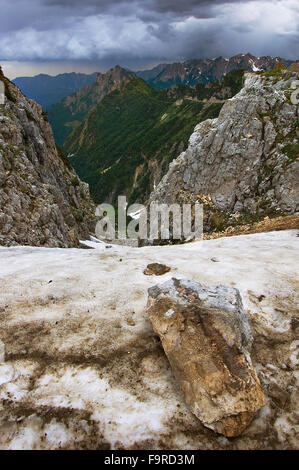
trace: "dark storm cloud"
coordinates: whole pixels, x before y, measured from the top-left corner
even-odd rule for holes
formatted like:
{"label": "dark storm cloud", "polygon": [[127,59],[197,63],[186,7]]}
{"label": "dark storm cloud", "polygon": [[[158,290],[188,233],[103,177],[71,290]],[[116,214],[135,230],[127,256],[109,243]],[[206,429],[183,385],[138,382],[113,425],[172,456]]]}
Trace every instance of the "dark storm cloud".
{"label": "dark storm cloud", "polygon": [[60,61],[88,61],[109,66],[117,62],[133,68],[159,62],[181,60],[200,57],[230,56],[240,52],[251,52],[257,55],[280,55],[295,59],[298,52],[298,40],[299,6],[297,0],[253,0],[233,1],[217,0],[211,1],[199,0],[25,0],[1,0],[0,23],[0,60]]}
{"label": "dark storm cloud", "polygon": [[239,0],[233,0],[229,1],[217,0],[212,1],[200,0],[191,0],[183,1],[175,0],[177,1],[167,0],[153,0],[150,2],[152,10],[163,13],[168,12],[179,14],[186,14],[193,13],[200,10],[203,7],[207,7],[212,8],[210,7],[216,6],[220,4],[229,3],[239,2]]}
{"label": "dark storm cloud", "polygon": [[[186,1],[178,0],[111,0],[84,0],[84,6],[95,7],[100,11],[104,11],[108,9],[114,8],[122,4],[131,4],[134,6],[139,5],[142,9],[160,12],[187,13],[197,9],[202,6],[213,6],[226,3],[235,3],[233,2],[241,3],[247,0],[184,0]],[[44,0],[44,3],[49,5],[70,6],[78,5],[82,7],[82,0]]]}

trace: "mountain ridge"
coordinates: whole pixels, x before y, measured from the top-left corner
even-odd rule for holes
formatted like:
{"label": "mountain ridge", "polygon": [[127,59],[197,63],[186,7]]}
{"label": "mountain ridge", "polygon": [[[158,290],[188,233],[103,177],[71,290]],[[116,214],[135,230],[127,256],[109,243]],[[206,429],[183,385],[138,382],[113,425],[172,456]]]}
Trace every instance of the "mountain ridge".
{"label": "mountain ridge", "polygon": [[[143,70],[134,72],[138,77],[143,79],[155,88],[162,89],[179,83],[183,84],[194,85],[222,78],[224,74],[235,69],[245,69],[249,71],[257,71],[254,69],[268,70],[274,67],[277,62],[281,62],[286,67],[290,65],[293,61],[284,58],[267,56],[257,57],[249,53],[245,54],[238,54],[230,58],[219,57],[214,59],[189,59],[183,62],[163,63],[157,65],[150,69]],[[88,74],[71,72],[53,76],[46,74],[41,74],[31,77],[16,77],[13,81],[21,90],[28,97],[35,100],[45,108],[57,103],[65,97],[74,93],[81,88],[92,84],[96,79],[98,73]]]}
{"label": "mountain ridge", "polygon": [[246,54],[238,54],[230,58],[219,57],[214,59],[190,59],[184,62],[179,62],[167,64],[160,64],[152,69],[136,72],[136,75],[146,80],[152,86],[157,89],[161,89],[170,87],[176,84],[196,85],[198,83],[204,83],[222,78],[227,73],[231,71],[243,69],[253,72],[272,69],[278,63],[288,67],[293,61],[277,57],[265,56],[261,57],[257,57],[249,53]]}
{"label": "mountain ridge", "polygon": [[62,146],[65,140],[75,127],[83,121],[87,115],[107,94],[116,89],[120,88],[131,79],[135,78],[135,74],[117,65],[104,74],[98,73],[94,82],[78,90],[74,93],[66,97],[60,102],[55,104],[48,109],[48,117],[53,129],[54,134],[58,145]]}

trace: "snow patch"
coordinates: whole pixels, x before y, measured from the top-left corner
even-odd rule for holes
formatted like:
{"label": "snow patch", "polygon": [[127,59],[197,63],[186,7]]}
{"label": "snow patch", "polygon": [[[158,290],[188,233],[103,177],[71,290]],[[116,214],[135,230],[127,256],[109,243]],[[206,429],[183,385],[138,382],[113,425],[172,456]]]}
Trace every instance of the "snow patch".
{"label": "snow patch", "polygon": [[[143,276],[143,271],[149,263],[157,262],[172,266],[172,270],[164,279],[176,278],[193,280],[205,286],[226,286],[229,309],[235,298],[235,288],[240,291],[245,311],[261,335],[266,338],[271,334],[284,344],[283,363],[295,368],[298,342],[283,343],[291,335],[293,318],[298,299],[296,272],[298,252],[298,232],[290,230],[195,242],[182,245],[145,247],[141,248],[113,245],[108,250],[106,244],[95,238],[86,242],[93,250],[22,247],[0,247],[0,289],[1,295],[0,338],[5,347],[6,362],[0,365],[0,398],[5,401],[6,421],[0,425],[12,427],[0,435],[0,447],[6,449],[74,447],[84,441],[89,443],[96,433],[113,448],[149,445],[153,448],[207,448],[218,445],[215,436],[209,437],[188,410],[175,383],[169,364],[156,339],[145,311],[148,289],[161,281],[156,276]],[[285,411],[281,410],[276,426],[281,439],[293,436],[294,426]],[[258,359],[265,379],[272,383],[271,374],[282,373],[271,356],[265,361]],[[264,422],[268,418],[261,415],[253,424],[253,429],[268,429]],[[243,440],[236,439],[244,446],[250,445],[250,430]],[[209,294],[212,303],[216,291],[210,287]],[[44,419],[45,410],[49,410],[51,418]],[[216,264],[211,262],[212,256],[220,261]]]}

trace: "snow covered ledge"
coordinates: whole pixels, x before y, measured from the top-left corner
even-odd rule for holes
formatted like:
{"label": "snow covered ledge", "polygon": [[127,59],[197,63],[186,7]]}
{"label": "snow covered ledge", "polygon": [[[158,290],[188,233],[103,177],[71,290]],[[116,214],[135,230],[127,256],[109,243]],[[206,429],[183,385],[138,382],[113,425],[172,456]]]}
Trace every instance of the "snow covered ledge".
{"label": "snow covered ledge", "polygon": [[[27,247],[0,248],[0,339],[5,345],[5,362],[0,365],[0,447],[6,449],[104,448],[198,449],[297,448],[295,416],[295,372],[298,365],[296,354],[298,343],[295,333],[298,300],[296,272],[298,264],[298,239],[296,231],[285,231],[218,239],[177,246],[134,248],[115,245],[108,249],[95,243],[95,250],[47,249]],[[239,289],[250,321],[254,339],[252,355],[267,401],[257,417],[241,436],[232,440],[218,435],[202,426],[186,407],[173,376],[167,359],[146,315],[147,289],[157,283],[157,277],[143,275],[144,268],[151,262],[165,263],[173,269],[159,278],[159,282],[173,277],[194,279],[204,285],[226,284]]]}

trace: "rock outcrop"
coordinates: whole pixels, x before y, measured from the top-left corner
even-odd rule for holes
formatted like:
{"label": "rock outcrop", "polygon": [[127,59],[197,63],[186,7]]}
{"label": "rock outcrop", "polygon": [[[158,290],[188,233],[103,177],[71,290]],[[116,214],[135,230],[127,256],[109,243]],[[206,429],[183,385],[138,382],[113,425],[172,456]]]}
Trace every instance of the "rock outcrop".
{"label": "rock outcrop", "polygon": [[225,103],[217,119],[209,119],[197,125],[189,141],[189,148],[170,164],[168,172],[151,195],[150,200],[165,203],[202,201],[205,208],[205,230],[213,230],[232,225],[236,214],[257,214],[262,217],[268,215],[291,214],[298,211],[299,191],[298,185],[299,175],[299,164],[298,159],[299,151],[298,108],[290,99],[292,82],[298,78],[298,73],[286,70],[276,70],[262,74],[246,73],[244,88],[234,97]]}
{"label": "rock outcrop", "polygon": [[94,206],[90,198],[88,185],[80,181],[68,161],[56,146],[54,140],[51,128],[40,106],[33,101],[26,98],[15,85],[5,78],[0,67],[0,80],[5,84],[5,104],[0,106],[0,245],[27,245],[57,247],[69,247],[78,246],[78,238],[87,238],[94,227]]}
{"label": "rock outcrop", "polygon": [[295,72],[299,72],[299,60],[297,60],[297,61],[291,64],[288,68],[289,71]]}
{"label": "rock outcrop", "polygon": [[239,436],[250,423],[259,409],[265,404],[264,394],[250,357],[250,352],[252,340],[248,321],[244,310],[238,289],[221,285],[204,289],[199,283],[185,279],[179,280],[174,278],[161,285],[157,285],[149,289],[149,297],[147,311],[156,333],[160,336],[162,344],[184,396],[186,402],[193,413],[209,428],[228,437]]}

